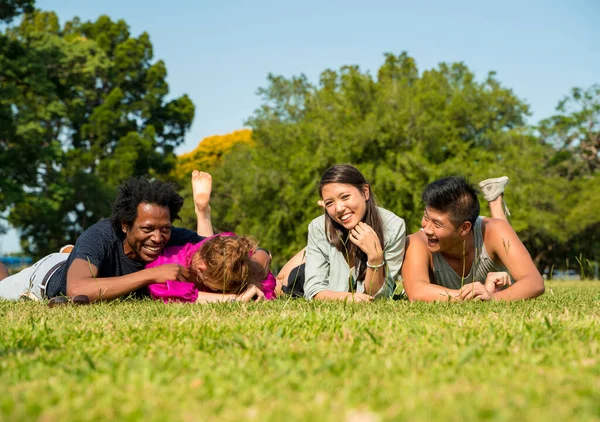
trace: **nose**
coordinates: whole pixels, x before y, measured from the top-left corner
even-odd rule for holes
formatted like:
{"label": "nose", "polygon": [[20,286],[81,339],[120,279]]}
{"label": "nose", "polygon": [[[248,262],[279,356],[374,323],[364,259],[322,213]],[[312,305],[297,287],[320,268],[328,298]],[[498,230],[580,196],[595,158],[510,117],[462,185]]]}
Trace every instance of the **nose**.
{"label": "nose", "polygon": [[343,202],[339,201],[337,203],[336,201],[335,208],[337,213],[340,214],[345,210],[345,206]]}
{"label": "nose", "polygon": [[431,229],[431,222],[423,219],[421,224],[424,232],[427,235],[433,235],[433,231]]}
{"label": "nose", "polygon": [[160,230],[156,230],[152,232],[151,238],[152,242],[157,243],[161,243],[162,237]]}

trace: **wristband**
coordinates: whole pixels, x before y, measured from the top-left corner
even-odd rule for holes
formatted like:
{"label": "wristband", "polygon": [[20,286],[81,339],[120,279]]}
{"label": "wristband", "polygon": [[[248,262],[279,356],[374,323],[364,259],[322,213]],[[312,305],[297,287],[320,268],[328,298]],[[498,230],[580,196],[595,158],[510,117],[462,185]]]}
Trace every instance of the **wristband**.
{"label": "wristband", "polygon": [[381,263],[377,265],[372,265],[367,261],[366,265],[367,265],[368,268],[377,269],[385,265],[385,260],[382,260],[382,263]]}

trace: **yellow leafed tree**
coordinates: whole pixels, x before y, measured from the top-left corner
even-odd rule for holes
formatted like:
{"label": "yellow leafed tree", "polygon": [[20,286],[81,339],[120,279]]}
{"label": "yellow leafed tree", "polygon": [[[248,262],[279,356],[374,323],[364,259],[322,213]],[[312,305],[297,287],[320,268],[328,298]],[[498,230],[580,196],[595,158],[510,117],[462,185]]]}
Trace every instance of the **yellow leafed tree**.
{"label": "yellow leafed tree", "polygon": [[221,162],[223,156],[233,148],[237,144],[243,143],[253,145],[252,136],[252,131],[249,129],[241,129],[225,135],[215,135],[207,137],[201,140],[198,146],[193,151],[178,156],[176,166],[172,174],[173,179],[177,180],[183,187],[187,184],[192,171],[196,169],[204,171],[210,171]]}

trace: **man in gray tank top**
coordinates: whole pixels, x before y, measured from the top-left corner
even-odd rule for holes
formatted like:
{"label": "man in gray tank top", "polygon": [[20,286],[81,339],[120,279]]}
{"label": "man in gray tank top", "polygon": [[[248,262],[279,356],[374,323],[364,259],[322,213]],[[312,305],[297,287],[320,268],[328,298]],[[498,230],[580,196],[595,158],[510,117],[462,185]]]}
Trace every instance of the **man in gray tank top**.
{"label": "man in gray tank top", "polygon": [[409,236],[402,272],[404,287],[409,299],[425,301],[486,300],[517,300],[533,298],[544,293],[544,283],[528,252],[502,212],[502,191],[508,181],[506,177],[485,181],[481,184],[492,211],[492,218],[479,217],[480,210],[476,188],[461,177],[448,177],[435,181],[427,186],[421,196],[425,206],[421,230]]}

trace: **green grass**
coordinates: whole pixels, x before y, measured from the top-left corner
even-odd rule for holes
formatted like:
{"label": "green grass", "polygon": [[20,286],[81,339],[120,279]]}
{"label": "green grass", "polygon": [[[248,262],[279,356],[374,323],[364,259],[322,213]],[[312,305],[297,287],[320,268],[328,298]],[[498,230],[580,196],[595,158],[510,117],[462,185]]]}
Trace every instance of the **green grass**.
{"label": "green grass", "polygon": [[42,303],[0,303],[0,419],[5,420],[228,420],[477,420],[600,420],[600,282],[550,282],[542,299],[518,303],[427,304],[392,301],[369,304],[317,303],[280,300],[265,304],[182,305],[127,301],[78,307],[49,308]]}

